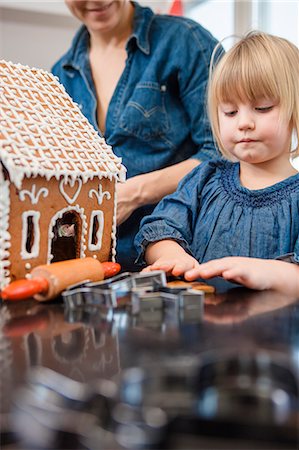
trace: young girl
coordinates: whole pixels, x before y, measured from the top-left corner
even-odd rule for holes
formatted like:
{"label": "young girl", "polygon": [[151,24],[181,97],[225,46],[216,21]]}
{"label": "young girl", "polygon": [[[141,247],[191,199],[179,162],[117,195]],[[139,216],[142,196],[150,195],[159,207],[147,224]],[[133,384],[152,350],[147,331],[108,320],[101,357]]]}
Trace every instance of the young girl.
{"label": "young girl", "polygon": [[211,75],[208,93],[208,108],[214,136],[222,155],[226,158],[203,163],[183,179],[175,193],[164,198],[151,215],[144,218],[135,241],[139,254],[139,262],[145,261],[149,266],[146,270],[162,269],[175,276],[184,275],[188,280],[219,275],[257,289],[280,288],[281,283],[289,285],[299,293],[299,251],[299,175],[290,162],[290,155],[298,153],[299,111],[299,51],[297,47],[284,39],[259,32],[251,32],[222,57]]}

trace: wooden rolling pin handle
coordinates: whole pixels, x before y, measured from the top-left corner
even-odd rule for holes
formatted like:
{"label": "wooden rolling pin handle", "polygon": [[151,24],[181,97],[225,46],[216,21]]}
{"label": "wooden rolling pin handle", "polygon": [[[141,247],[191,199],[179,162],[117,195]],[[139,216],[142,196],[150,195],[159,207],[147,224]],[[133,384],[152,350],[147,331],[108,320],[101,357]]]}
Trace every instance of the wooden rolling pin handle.
{"label": "wooden rolling pin handle", "polygon": [[90,278],[91,281],[97,281],[114,276],[119,272],[121,268],[120,264],[112,262],[100,262],[91,258],[85,258],[85,260],[81,259],[54,263],[50,265],[44,265],[36,267],[32,272],[32,278],[19,280],[13,282],[4,288],[1,292],[1,296],[3,300],[22,300],[33,297],[37,300],[42,301],[48,300],[54,298],[70,285]]}
{"label": "wooden rolling pin handle", "polygon": [[49,287],[49,283],[47,279],[41,277],[37,277],[32,279],[22,279],[15,281],[7,286],[4,290],[1,291],[1,296],[3,300],[23,300],[33,296],[37,294],[47,292]]}
{"label": "wooden rolling pin handle", "polygon": [[121,268],[120,264],[119,263],[109,262],[103,262],[101,263],[104,274],[104,278],[110,278],[116,275],[120,272]]}

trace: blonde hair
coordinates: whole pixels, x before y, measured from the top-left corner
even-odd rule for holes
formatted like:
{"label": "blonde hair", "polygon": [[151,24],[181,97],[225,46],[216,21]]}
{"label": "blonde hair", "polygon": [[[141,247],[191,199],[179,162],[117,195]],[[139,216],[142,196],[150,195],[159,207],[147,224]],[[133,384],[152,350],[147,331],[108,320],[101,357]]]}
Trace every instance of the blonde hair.
{"label": "blonde hair", "polygon": [[212,61],[208,89],[208,111],[213,133],[221,153],[225,156],[230,158],[221,141],[218,116],[218,108],[220,102],[245,101],[254,102],[264,98],[270,98],[274,100],[280,105],[282,118],[290,123],[290,127],[296,131],[299,137],[299,50],[296,46],[285,39],[262,32],[255,31],[247,34],[232,47],[220,60],[213,70],[213,57]]}

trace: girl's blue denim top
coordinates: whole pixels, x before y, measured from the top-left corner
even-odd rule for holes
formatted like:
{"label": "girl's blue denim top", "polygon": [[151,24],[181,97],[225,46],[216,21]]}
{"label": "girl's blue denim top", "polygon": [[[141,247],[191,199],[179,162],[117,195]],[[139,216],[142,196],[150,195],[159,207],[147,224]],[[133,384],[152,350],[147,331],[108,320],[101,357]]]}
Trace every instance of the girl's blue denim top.
{"label": "girl's blue denim top", "polygon": [[[120,78],[108,108],[106,123],[105,139],[112,147],[115,154],[120,157],[127,170],[128,178],[140,174],[157,170],[193,157],[202,161],[215,157],[216,153],[205,109],[206,91],[211,55],[217,42],[210,33],[197,23],[186,18],[163,15],[155,15],[151,10],[134,3],[134,17],[133,32],[127,43],[127,58],[125,68]],[[70,50],[52,67],[52,72],[57,75],[69,94],[80,107],[83,113],[99,133],[96,115],[97,104],[95,88],[92,78],[89,60],[89,33],[83,25],[75,36]],[[117,259],[126,270],[137,270],[133,265],[136,255],[133,243],[141,218],[152,211],[155,205],[149,205],[135,211],[129,219],[119,227],[117,235]],[[99,61],[108,72],[110,67],[105,67],[105,61]]]}
{"label": "girl's blue denim top", "polygon": [[239,163],[232,163],[221,159],[204,163],[197,167],[180,182],[177,192],[164,198],[157,206],[152,214],[142,220],[141,227],[135,241],[139,256],[139,261],[143,262],[144,250],[149,243],[165,239],[172,239],[178,242],[183,248],[200,262],[205,262],[212,259],[228,256],[242,256],[269,259],[277,258],[299,263],[299,174],[293,176],[272,186],[258,190],[250,190],[242,186],[239,179]]}

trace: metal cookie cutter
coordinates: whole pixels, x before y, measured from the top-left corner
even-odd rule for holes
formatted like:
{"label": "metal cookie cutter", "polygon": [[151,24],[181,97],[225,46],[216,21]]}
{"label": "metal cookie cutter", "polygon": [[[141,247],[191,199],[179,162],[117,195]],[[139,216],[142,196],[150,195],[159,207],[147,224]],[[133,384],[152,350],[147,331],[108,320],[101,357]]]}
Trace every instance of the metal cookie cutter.
{"label": "metal cookie cutter", "polygon": [[163,271],[153,271],[151,272],[143,272],[137,273],[132,274],[132,288],[141,288],[149,290],[158,290],[162,287],[166,287],[167,282],[165,272]]}
{"label": "metal cookie cutter", "polygon": [[91,317],[93,319],[111,321],[113,317],[113,304],[116,302],[114,293],[109,290],[101,290],[96,288],[85,286],[83,286],[76,289],[69,289],[63,292],[62,296],[65,306],[65,314],[69,322],[90,322]]}
{"label": "metal cookie cutter", "polygon": [[198,322],[202,320],[204,315],[204,301],[205,295],[203,291],[195,290],[191,289],[187,289],[177,293],[178,294],[166,293],[163,294],[164,298],[165,310],[165,317],[166,321],[181,321],[190,323],[191,322]]}
{"label": "metal cookie cutter", "polygon": [[160,287],[159,291],[153,292],[140,289],[132,289],[132,315],[143,315],[158,310],[163,311],[163,315],[164,319],[173,321],[182,320],[195,321],[197,322],[202,319],[204,312],[204,292],[202,291],[189,289],[175,289],[164,287]]}
{"label": "metal cookie cutter", "polygon": [[157,310],[162,310],[164,305],[163,304],[163,300],[161,294],[158,290],[157,292],[149,291],[142,289],[137,289],[133,289],[131,294],[132,300],[132,314],[134,315],[146,312]]}
{"label": "metal cookie cutter", "polygon": [[166,277],[164,271],[156,271],[149,273],[134,273],[126,272],[106,280],[99,282],[89,282],[84,286],[102,291],[103,289],[106,293],[110,292],[110,299],[107,295],[113,308],[131,303],[131,299],[130,295],[133,289],[151,290],[151,291],[163,286],[166,286]]}
{"label": "metal cookie cutter", "polygon": [[81,322],[91,324],[96,324],[102,321],[111,322],[114,315],[114,310],[120,306],[131,305],[131,293],[132,289],[153,290],[158,287],[166,285],[166,278],[164,272],[160,271],[151,273],[123,273],[104,281],[98,282],[90,282],[89,280],[71,286],[61,294],[65,305],[65,317],[68,322]]}
{"label": "metal cookie cutter", "polygon": [[124,297],[128,295],[132,287],[132,277],[130,272],[124,272],[126,273],[119,274],[109,279],[98,282],[90,282],[85,285],[88,287],[101,291],[105,291],[110,292],[111,296],[111,304],[114,308],[118,306],[118,299]]}
{"label": "metal cookie cutter", "polygon": [[103,319],[107,321],[111,321],[113,317],[113,308],[117,307],[117,295],[120,293],[126,293],[130,290],[131,282],[130,281],[130,273],[124,273],[101,282],[92,282],[88,281],[75,285],[71,286],[61,294],[66,308],[65,313],[69,322],[90,322],[90,320],[94,321],[95,318],[99,319]]}

